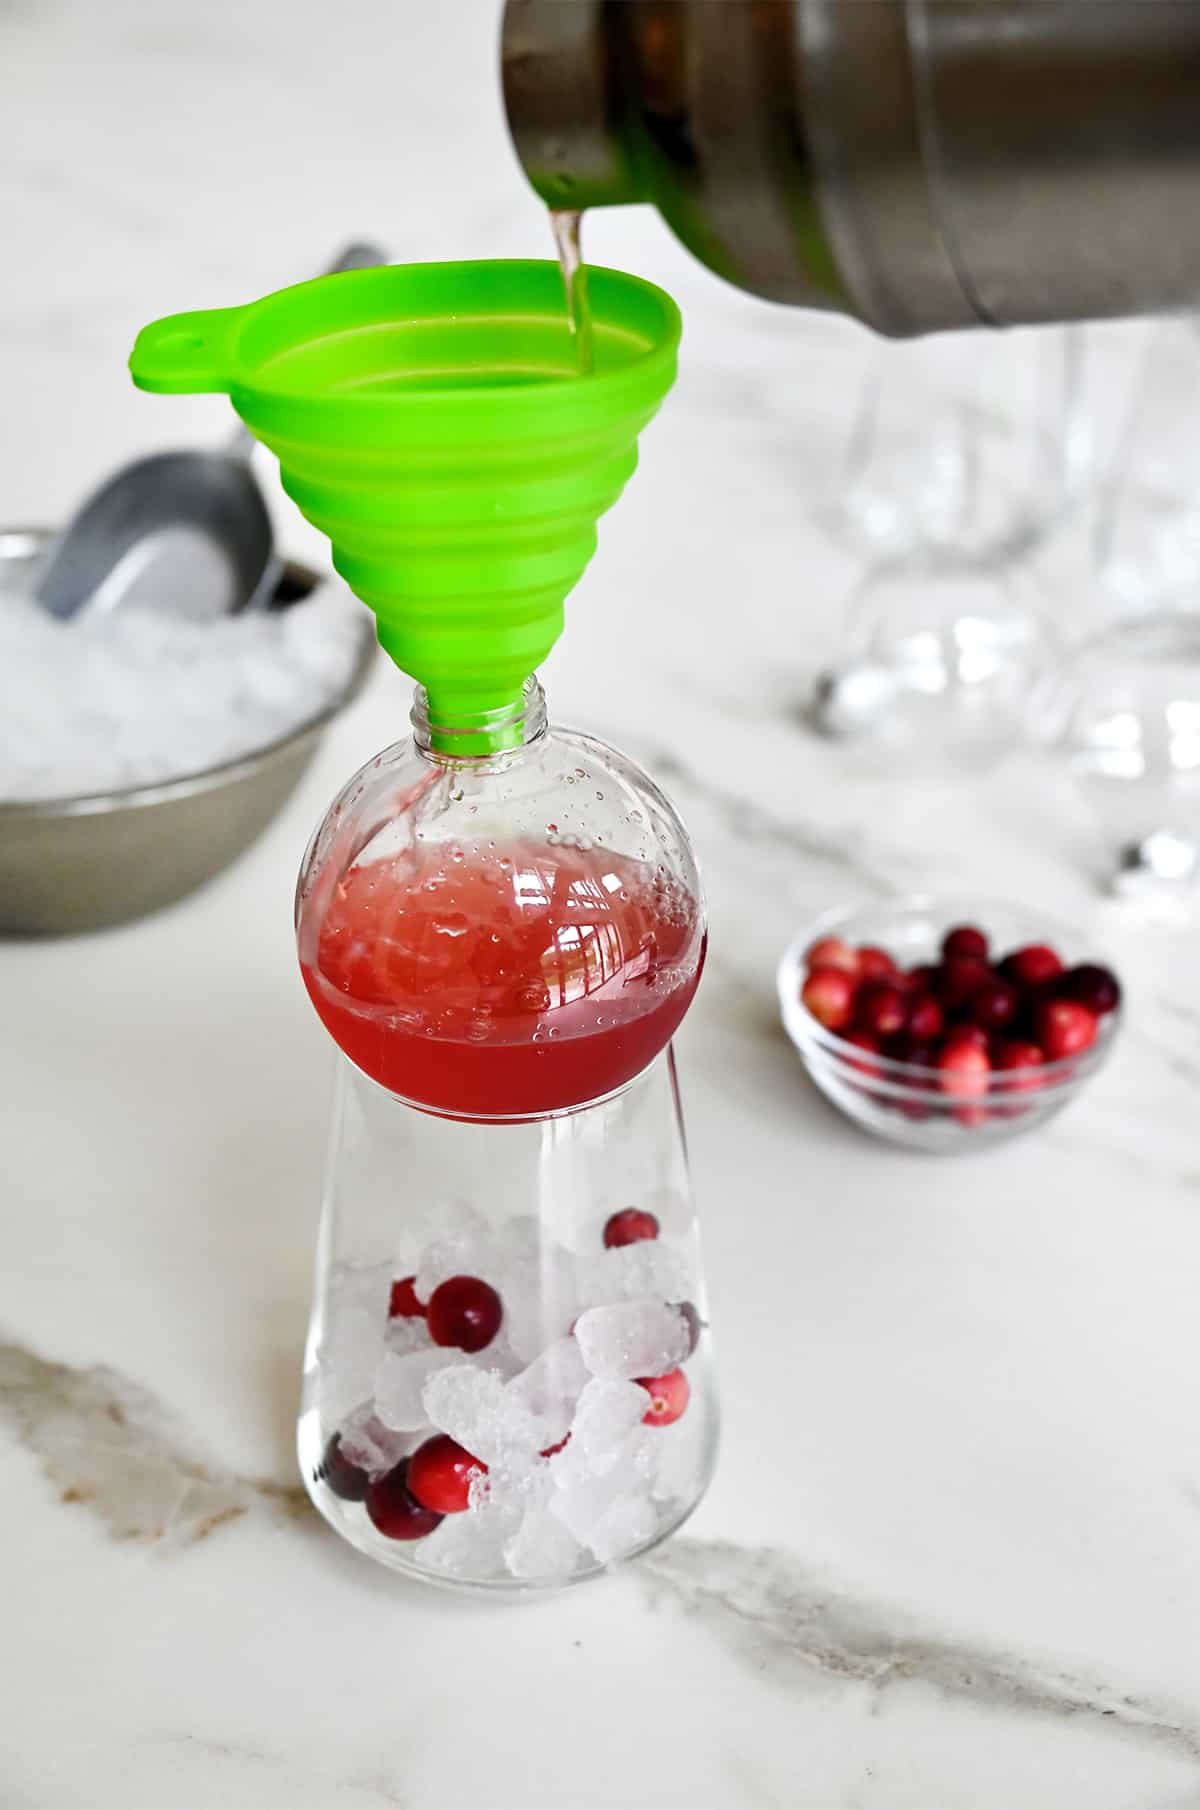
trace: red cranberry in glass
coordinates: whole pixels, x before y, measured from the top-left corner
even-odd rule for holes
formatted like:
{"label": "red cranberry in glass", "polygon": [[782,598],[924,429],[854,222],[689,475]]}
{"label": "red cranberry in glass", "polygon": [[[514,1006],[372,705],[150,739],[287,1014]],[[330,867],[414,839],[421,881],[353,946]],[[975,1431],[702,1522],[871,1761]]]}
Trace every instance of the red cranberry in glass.
{"label": "red cranberry in glass", "polygon": [[470,1276],[455,1276],[442,1283],[431,1295],[427,1310],[427,1321],[434,1344],[475,1353],[489,1345],[499,1329],[503,1315],[501,1299],[490,1285],[478,1278]]}
{"label": "red cranberry in glass", "polygon": [[937,1044],[935,1040],[921,1038],[910,1028],[889,1041],[886,1053],[890,1059],[915,1066],[930,1067],[936,1062]]}
{"label": "red cranberry in glass", "polygon": [[416,1500],[407,1486],[408,1461],[404,1460],[370,1485],[365,1500],[368,1517],[380,1533],[393,1540],[410,1541],[425,1537],[441,1523],[444,1516],[425,1507]]}
{"label": "red cranberry in glass", "polygon": [[903,992],[890,982],[874,980],[862,984],[855,1001],[854,1012],[856,1028],[866,1030],[881,1038],[893,1036],[905,1027],[908,1019],[908,1002]]}
{"label": "red cranberry in glass", "polygon": [[1038,1039],[1047,1061],[1054,1062],[1082,1053],[1094,1043],[1098,1026],[1096,1016],[1084,1006],[1073,1000],[1055,1000],[1046,1001],[1039,1009],[1037,1017]]}
{"label": "red cranberry in glass", "polygon": [[1022,947],[1008,954],[998,965],[998,972],[1022,989],[1039,989],[1063,972],[1063,963],[1054,949],[1044,944],[1035,944]]}
{"label": "red cranberry in glass", "polygon": [[858,974],[858,953],[842,939],[831,936],[820,939],[811,946],[805,956],[806,967],[810,970],[826,966],[839,968],[851,974]]}
{"label": "red cranberry in glass", "polygon": [[912,1037],[920,1041],[931,1041],[940,1036],[944,1026],[944,1015],[940,1004],[930,993],[922,993],[910,1001],[907,1028]]}
{"label": "red cranberry in glass", "polygon": [[975,991],[991,979],[991,971],[985,961],[972,956],[952,956],[943,962],[934,979],[934,992],[945,1011],[952,1014],[966,1010]]}
{"label": "red cranberry in glass", "polygon": [[698,1344],[703,1324],[696,1306],[690,1301],[683,1301],[672,1304],[684,1322],[687,1329],[689,1341],[686,1357],[690,1358]]}
{"label": "red cranberry in glass", "polygon": [[1119,982],[1111,970],[1098,964],[1085,963],[1078,965],[1065,973],[1055,984],[1056,996],[1078,1002],[1099,1017],[1115,1010],[1120,1003],[1121,991]]}
{"label": "red cranberry in glass", "polygon": [[907,978],[913,991],[927,992],[932,989],[935,976],[938,972],[937,965],[928,963],[916,965],[907,970]]}
{"label": "red cranberry in glass", "polygon": [[941,948],[942,958],[967,957],[987,962],[989,955],[989,945],[987,936],[975,926],[959,926],[948,931],[943,938]]}
{"label": "red cranberry in glass", "polygon": [[389,1318],[425,1317],[426,1310],[417,1297],[415,1291],[415,1276],[410,1276],[394,1281],[391,1287],[389,1305]]}
{"label": "red cranberry in glass", "polygon": [[1001,1075],[1020,1077],[1007,1082],[1011,1088],[1036,1087],[1041,1084],[1035,1075],[1026,1075],[1022,1072],[1036,1069],[1042,1066],[1044,1058],[1041,1048],[1030,1040],[1010,1039],[997,1039],[992,1054],[993,1068]]}
{"label": "red cranberry in glass", "polygon": [[604,1226],[603,1241],[605,1248],[619,1248],[638,1242],[657,1239],[660,1231],[659,1221],[652,1213],[631,1207],[614,1212]]}
{"label": "red cranberry in glass", "polygon": [[861,980],[887,979],[896,973],[896,963],[886,951],[877,946],[863,945],[857,950],[857,974]]}
{"label": "red cranberry in glass", "polygon": [[971,1100],[987,1093],[991,1069],[986,1048],[973,1038],[953,1032],[946,1039],[937,1059],[943,1091],[956,1100]]}
{"label": "red cranberry in glass", "polygon": [[643,1424],[654,1427],[665,1426],[677,1421],[687,1409],[691,1388],[684,1372],[677,1368],[659,1377],[635,1379],[650,1396],[650,1405],[643,1417]]}
{"label": "red cranberry in glass", "polygon": [[869,1058],[880,1055],[883,1049],[883,1042],[876,1034],[867,1030],[853,1029],[842,1034],[846,1041],[865,1053],[862,1059],[846,1058],[850,1067],[863,1074],[871,1075],[879,1073],[878,1063]]}
{"label": "red cranberry in glass", "polygon": [[421,1506],[440,1515],[463,1512],[468,1508],[470,1487],[473,1476],[487,1473],[487,1466],[470,1454],[447,1435],[439,1434],[424,1442],[409,1458],[406,1482],[408,1491]]}
{"label": "red cranberry in glass", "polygon": [[1018,989],[1009,981],[998,977],[988,979],[980,984],[969,997],[968,1005],[973,1022],[989,1031],[1001,1030],[1012,1024],[1017,1015],[1021,1001]]}
{"label": "red cranberry in glass", "polygon": [[318,1480],[324,1482],[333,1494],[343,1500],[351,1502],[361,1502],[366,1496],[370,1481],[368,1474],[348,1460],[341,1451],[339,1437],[335,1434],[328,1440],[318,1471]]}
{"label": "red cranberry in glass", "polygon": [[848,1026],[852,1017],[856,986],[855,977],[843,969],[832,966],[820,966],[811,970],[802,987],[800,997],[804,1006],[817,1021],[830,1031],[839,1032]]}

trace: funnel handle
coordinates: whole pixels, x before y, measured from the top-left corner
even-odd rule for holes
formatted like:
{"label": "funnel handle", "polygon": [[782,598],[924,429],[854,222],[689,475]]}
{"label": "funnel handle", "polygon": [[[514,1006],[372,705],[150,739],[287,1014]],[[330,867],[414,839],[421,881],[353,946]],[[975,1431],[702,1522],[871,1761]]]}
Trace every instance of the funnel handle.
{"label": "funnel handle", "polygon": [[233,375],[233,350],[241,323],[247,311],[244,306],[172,314],[144,327],[137,336],[129,364],[134,383],[144,390],[161,393],[228,392]]}

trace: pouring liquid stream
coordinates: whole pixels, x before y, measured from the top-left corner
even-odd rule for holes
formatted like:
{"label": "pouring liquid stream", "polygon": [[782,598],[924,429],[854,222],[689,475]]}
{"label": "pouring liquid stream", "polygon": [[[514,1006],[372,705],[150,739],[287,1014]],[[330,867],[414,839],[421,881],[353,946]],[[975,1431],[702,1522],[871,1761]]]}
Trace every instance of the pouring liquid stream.
{"label": "pouring liquid stream", "polygon": [[593,369],[593,335],[591,315],[588,305],[586,267],[581,258],[581,233],[582,211],[551,209],[550,222],[563,280],[569,327],[574,341],[577,373],[581,376],[590,375]]}

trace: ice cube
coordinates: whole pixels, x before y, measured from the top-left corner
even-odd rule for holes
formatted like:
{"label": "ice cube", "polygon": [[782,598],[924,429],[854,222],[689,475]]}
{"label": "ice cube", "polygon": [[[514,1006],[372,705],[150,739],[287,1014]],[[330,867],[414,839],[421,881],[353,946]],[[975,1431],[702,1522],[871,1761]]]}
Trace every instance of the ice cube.
{"label": "ice cube", "polygon": [[690,1416],[672,1426],[656,1429],[652,1492],[657,1501],[683,1504],[692,1502],[698,1493],[700,1485],[700,1444],[696,1435],[697,1421]]}
{"label": "ice cube", "polygon": [[573,1337],[566,1337],[553,1342],[525,1369],[509,1383],[509,1396],[525,1405],[538,1422],[540,1447],[544,1448],[557,1444],[571,1427],[580,1395],[589,1381],[589,1375],[577,1342]]}
{"label": "ice cube", "polygon": [[609,1472],[624,1459],[628,1462],[633,1455],[627,1447],[631,1435],[641,1424],[649,1403],[646,1392],[632,1381],[592,1378],[582,1391],[570,1430],[571,1438],[561,1452],[555,1454],[552,1463],[555,1481],[561,1487]]}
{"label": "ice cube", "polygon": [[414,1288],[418,1298],[424,1304],[441,1283],[456,1275],[478,1276],[496,1287],[501,1267],[492,1228],[476,1210],[459,1202],[452,1212],[447,1213],[435,1236],[425,1247],[416,1268]]}
{"label": "ice cube", "polygon": [[685,1319],[676,1308],[656,1299],[642,1299],[591,1308],[581,1315],[574,1330],[588,1368],[592,1375],[605,1378],[630,1378],[662,1375],[685,1359],[690,1349],[690,1332]]}
{"label": "ice cube", "polygon": [[386,1473],[409,1452],[414,1442],[411,1434],[398,1432],[384,1425],[375,1413],[373,1403],[362,1404],[342,1422],[337,1435],[340,1454],[351,1464],[366,1472],[373,1479]]}
{"label": "ice cube", "polygon": [[466,1450],[489,1466],[538,1453],[539,1428],[536,1418],[519,1398],[512,1398],[504,1381],[497,1374],[459,1362],[432,1375],[424,1389],[424,1414],[433,1425],[448,1434]]}
{"label": "ice cube", "polygon": [[497,1284],[504,1306],[505,1325],[512,1349],[526,1363],[532,1362],[549,1343],[567,1334],[579,1308],[573,1256],[562,1247],[547,1241],[536,1254],[509,1258],[504,1264]]}
{"label": "ice cube", "polygon": [[419,1350],[430,1350],[433,1344],[426,1320],[420,1317],[398,1315],[387,1320],[384,1336],[384,1341],[387,1351],[400,1355]]}
{"label": "ice cube", "polygon": [[677,1246],[660,1239],[643,1241],[597,1252],[582,1265],[579,1281],[580,1304],[585,1308],[641,1298],[655,1297],[668,1302],[687,1298],[696,1292],[694,1267],[686,1253]]}
{"label": "ice cube", "polygon": [[317,1354],[318,1372],[318,1402],[323,1420],[337,1422],[372,1394],[375,1372],[383,1347],[385,1321],[360,1306],[342,1306],[327,1316]]}
{"label": "ice cube", "polygon": [[557,1490],[549,1510],[581,1544],[589,1548],[602,1563],[622,1555],[652,1536],[657,1524],[657,1515],[639,1476],[631,1477],[623,1464],[604,1474],[573,1482],[566,1488]]}
{"label": "ice cube", "polygon": [[433,1346],[406,1353],[386,1353],[379,1363],[374,1380],[374,1408],[382,1423],[394,1430],[415,1430],[427,1425],[428,1417],[423,1400],[425,1388],[433,1376],[461,1362],[462,1354],[455,1350]]}
{"label": "ice cube", "polygon": [[524,1514],[517,1532],[504,1544],[503,1555],[509,1570],[514,1577],[527,1580],[558,1580],[570,1577],[582,1555],[580,1544],[563,1522],[546,1508],[533,1508]]}
{"label": "ice cube", "polygon": [[658,1519],[654,1506],[645,1496],[625,1494],[615,1500],[590,1532],[587,1543],[597,1558],[605,1563],[628,1555],[651,1539],[657,1529]]}
{"label": "ice cube", "polygon": [[421,1561],[449,1575],[472,1581],[486,1581],[508,1574],[503,1551],[520,1529],[520,1510],[496,1506],[447,1515],[439,1527],[422,1541],[420,1551]]}

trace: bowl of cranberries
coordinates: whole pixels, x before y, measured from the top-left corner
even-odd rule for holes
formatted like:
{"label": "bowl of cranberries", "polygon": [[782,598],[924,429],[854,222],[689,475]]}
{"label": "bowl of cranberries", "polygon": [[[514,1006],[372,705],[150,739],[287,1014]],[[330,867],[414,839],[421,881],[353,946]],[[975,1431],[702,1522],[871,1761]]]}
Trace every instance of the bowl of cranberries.
{"label": "bowl of cranberries", "polygon": [[1041,1124],[1063,1108],[1101,1067],[1111,1050],[1121,1019],[1121,986],[1112,970],[1078,950],[1078,937],[1038,912],[1022,906],[969,899],[919,897],[893,900],[830,914],[795,939],[781,959],[778,980],[783,1021],[817,1087],[847,1115],[875,1134],[918,1149],[950,1152],[1008,1138]]}

